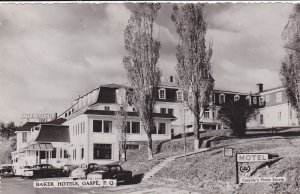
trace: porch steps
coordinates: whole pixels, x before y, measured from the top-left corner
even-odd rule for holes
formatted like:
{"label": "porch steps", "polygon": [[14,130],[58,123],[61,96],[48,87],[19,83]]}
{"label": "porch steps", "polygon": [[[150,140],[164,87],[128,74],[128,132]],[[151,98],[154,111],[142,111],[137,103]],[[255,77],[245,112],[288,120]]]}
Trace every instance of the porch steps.
{"label": "porch steps", "polygon": [[[170,157],[165,159],[160,163],[153,167],[150,171],[146,172],[144,176],[142,181],[143,181],[147,180],[151,178],[159,171],[167,165],[173,161],[178,158],[184,157],[185,155],[183,154],[184,155],[179,155]],[[208,148],[202,148],[197,151],[188,153],[186,155],[187,156],[195,154],[202,152],[208,151],[210,149]]]}

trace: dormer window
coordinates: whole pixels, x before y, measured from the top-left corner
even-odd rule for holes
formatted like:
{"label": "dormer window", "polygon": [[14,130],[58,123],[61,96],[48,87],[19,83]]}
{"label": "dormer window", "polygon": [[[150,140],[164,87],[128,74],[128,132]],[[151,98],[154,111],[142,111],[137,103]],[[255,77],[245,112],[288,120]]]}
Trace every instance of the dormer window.
{"label": "dormer window", "polygon": [[221,104],[225,103],[225,95],[223,93],[219,95],[219,104]]}
{"label": "dormer window", "polygon": [[253,104],[257,105],[255,104],[257,104],[257,98],[255,96],[253,99]]}
{"label": "dormer window", "polygon": [[260,97],[259,100],[259,105],[262,106],[263,106],[264,102],[264,97]]}
{"label": "dormer window", "polygon": [[177,94],[177,101],[182,101],[183,99],[183,92],[179,90],[175,93]]}
{"label": "dormer window", "polygon": [[248,96],[246,98],[246,102],[247,100],[250,106],[251,104],[251,98],[252,97]]}
{"label": "dormer window", "polygon": [[159,89],[158,93],[159,91],[159,99],[166,99],[166,90],[164,89]]}
{"label": "dormer window", "polygon": [[234,97],[234,101],[238,101],[240,98],[240,96],[239,95],[235,95]]}

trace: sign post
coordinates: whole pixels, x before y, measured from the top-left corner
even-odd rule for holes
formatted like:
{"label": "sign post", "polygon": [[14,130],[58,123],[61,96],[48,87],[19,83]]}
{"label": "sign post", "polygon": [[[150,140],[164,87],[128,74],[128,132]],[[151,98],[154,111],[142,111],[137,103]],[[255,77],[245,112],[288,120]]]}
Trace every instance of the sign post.
{"label": "sign post", "polygon": [[[239,169],[238,164],[241,163],[246,163],[261,162],[265,162],[269,161],[269,154],[263,153],[236,153],[236,184],[239,184]],[[251,170],[245,168],[246,171]],[[243,169],[242,167],[241,169]]]}

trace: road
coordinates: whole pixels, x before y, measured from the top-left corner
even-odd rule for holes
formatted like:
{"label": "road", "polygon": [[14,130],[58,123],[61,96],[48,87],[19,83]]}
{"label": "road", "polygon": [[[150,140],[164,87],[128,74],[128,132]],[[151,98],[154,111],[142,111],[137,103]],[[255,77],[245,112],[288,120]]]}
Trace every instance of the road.
{"label": "road", "polygon": [[[34,180],[25,178],[14,177],[1,178],[1,194],[105,194],[110,193],[119,194],[124,193],[139,194],[158,194],[162,193],[183,194],[196,194],[195,192],[191,192],[183,190],[179,190],[174,188],[163,187],[151,184],[151,182],[128,185],[119,185],[116,187],[98,187],[88,188],[84,187],[78,188],[34,188],[33,185]],[[46,179],[38,179],[41,180],[48,180]]]}

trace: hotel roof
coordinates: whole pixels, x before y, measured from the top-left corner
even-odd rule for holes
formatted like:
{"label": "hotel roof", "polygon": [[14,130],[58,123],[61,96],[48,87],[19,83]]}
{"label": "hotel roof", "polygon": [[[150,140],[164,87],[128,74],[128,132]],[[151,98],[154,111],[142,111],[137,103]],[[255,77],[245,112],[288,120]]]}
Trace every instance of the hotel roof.
{"label": "hotel roof", "polygon": [[36,126],[42,123],[38,122],[26,122],[24,125],[17,129],[17,131],[30,131],[32,127]]}
{"label": "hotel roof", "polygon": [[40,124],[54,124],[58,125],[63,123],[67,120],[63,118],[58,118],[58,119],[50,121],[45,123],[39,122],[27,122],[16,131],[31,131],[31,128]]}
{"label": "hotel roof", "polygon": [[56,125],[42,124],[38,135],[35,141],[38,142],[70,142],[69,129],[69,127],[68,126],[60,125]]}

